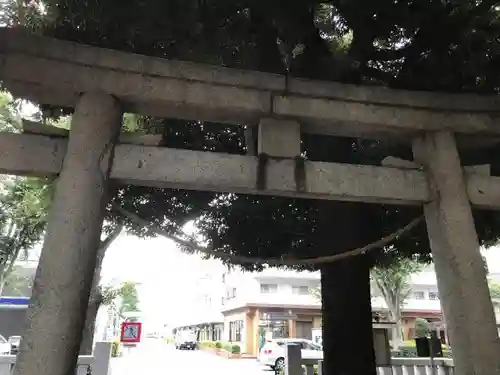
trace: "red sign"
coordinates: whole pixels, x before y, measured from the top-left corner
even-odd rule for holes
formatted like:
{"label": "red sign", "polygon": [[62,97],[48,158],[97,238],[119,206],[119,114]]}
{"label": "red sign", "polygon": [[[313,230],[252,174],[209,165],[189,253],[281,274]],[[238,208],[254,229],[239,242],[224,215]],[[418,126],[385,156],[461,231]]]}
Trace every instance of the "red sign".
{"label": "red sign", "polygon": [[124,322],[123,324],[122,322],[121,332],[121,336],[120,341],[123,343],[139,343],[141,339],[142,323],[136,322]]}

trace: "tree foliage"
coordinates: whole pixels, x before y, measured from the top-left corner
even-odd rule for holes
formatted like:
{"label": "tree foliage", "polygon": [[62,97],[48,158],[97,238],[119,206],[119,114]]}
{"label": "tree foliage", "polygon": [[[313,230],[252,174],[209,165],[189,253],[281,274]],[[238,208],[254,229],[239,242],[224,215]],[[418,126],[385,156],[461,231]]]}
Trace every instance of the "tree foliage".
{"label": "tree foliage", "polygon": [[103,305],[107,306],[114,305],[118,310],[121,317],[125,316],[122,314],[129,312],[140,312],[139,302],[140,303],[137,287],[137,283],[130,281],[126,281],[117,286],[111,285],[107,285],[103,286]]}
{"label": "tree foliage", "polygon": [[[21,22],[46,35],[93,45],[149,55],[333,81],[429,91],[497,93],[500,86],[498,70],[500,59],[500,19],[496,0],[474,2],[467,0],[444,1],[342,0],[321,1],[309,0],[260,2],[245,0],[152,0],[146,1],[88,0],[46,0],[47,17],[43,22]],[[171,234],[182,236],[182,226],[186,221],[195,220],[202,236],[218,252],[256,257],[307,257],[334,254],[366,245],[397,229],[422,212],[415,208],[253,196],[124,186],[117,188],[112,201]],[[139,119],[143,131],[163,134],[165,147],[243,154],[254,147],[247,124],[216,124],[203,121],[185,121],[147,117]],[[303,135],[304,156],[310,160],[377,165],[388,155],[412,159],[410,145],[311,135]],[[368,266],[388,264],[402,256],[429,259],[429,246],[424,226],[422,225],[396,241],[391,249],[322,268],[322,274],[349,276],[348,268],[356,268],[355,277],[368,277]],[[481,242],[488,245],[498,239],[499,217],[497,213],[475,212],[476,224]],[[467,164],[492,163],[494,173],[498,173],[497,145],[488,149],[461,151],[462,163]],[[330,278],[322,294],[347,296]],[[151,231],[127,219],[126,225],[140,235],[152,235]],[[61,113],[61,109],[44,106],[44,113],[49,116]],[[335,359],[325,340],[325,358]],[[110,210],[108,219],[121,217]],[[256,269],[255,264],[245,263],[247,269]],[[361,282],[358,287],[368,294]]]}
{"label": "tree foliage", "polygon": [[494,305],[499,308],[500,304],[500,284],[496,282],[490,282],[489,285],[490,294]]}
{"label": "tree foliage", "polygon": [[[431,0],[414,3],[383,0],[370,2],[361,0],[320,2],[309,0],[297,1],[292,5],[279,1],[268,3],[241,1],[132,1],[119,5],[113,0],[86,3],[70,0],[51,0],[46,2],[47,19],[41,33],[89,44],[151,55],[328,80],[424,90],[494,92],[499,85],[495,67],[500,55],[497,39],[499,27],[498,12],[491,1],[483,1],[479,7],[467,1],[437,3]],[[340,235],[322,217],[335,215],[342,203],[332,202],[322,203],[290,199],[131,187],[117,190],[116,200],[124,207],[173,234],[181,235],[183,223],[197,218],[199,229],[216,250],[258,257],[279,257],[287,254],[298,257],[350,250],[337,247],[333,250],[317,249],[326,239],[318,232],[328,232],[328,236]],[[247,152],[244,126],[167,119],[139,118],[141,131],[164,133],[166,146],[171,147],[242,154]],[[411,157],[409,147],[393,147],[380,143],[330,137],[305,136],[304,153],[312,160],[375,164],[388,155]],[[418,210],[390,206],[350,205],[356,213],[355,221],[363,229],[360,246],[393,231],[405,221],[419,214]],[[388,255],[397,259],[399,253],[428,255],[428,245],[423,227],[412,235],[401,240]],[[476,213],[481,240],[487,244],[496,240],[497,214]],[[129,223],[140,235],[148,235],[148,230]],[[317,230],[321,222],[329,229]],[[248,224],[259,230],[247,231]]]}
{"label": "tree foliage", "polygon": [[46,223],[46,212],[39,194],[43,194],[38,181],[26,178],[14,178],[9,181],[3,183],[3,191],[0,195],[0,290],[2,289],[7,278],[13,270],[16,262],[21,257],[26,257],[29,250],[39,242],[45,229]]}
{"label": "tree foliage", "polygon": [[428,321],[426,319],[422,318],[417,318],[414,323],[415,333],[415,338],[425,338],[429,337],[430,333],[430,325]]}
{"label": "tree foliage", "polygon": [[[0,183],[0,295],[6,282],[15,268],[16,263],[19,259],[28,255],[28,251],[40,241],[46,226],[47,198],[48,191],[38,179],[12,176],[2,176]],[[21,126],[21,118],[19,114],[19,104],[8,94],[0,91],[0,131],[18,131]],[[15,281],[11,276],[11,284]]]}
{"label": "tree foliage", "polygon": [[[43,34],[94,45],[150,55],[286,74],[310,78],[423,90],[495,92],[499,80],[496,68],[500,53],[498,44],[499,14],[494,2],[486,0],[476,6],[465,0],[452,2],[420,1],[418,5],[408,2],[349,0],[320,1],[302,0],[291,4],[280,1],[271,2],[178,0],[118,3],[114,0],[82,2],[72,0],[47,0],[42,18],[37,2],[23,3],[21,11],[40,15],[35,23],[31,18],[21,24],[36,27]],[[116,200],[124,207],[173,234],[182,234],[182,226],[187,220],[196,219],[201,232],[216,250],[259,257],[279,257],[287,254],[298,257],[350,250],[334,246],[335,250],[318,249],[318,243],[326,243],[322,231],[333,237],[341,236],[324,217],[336,215],[345,204],[334,202],[315,202],[291,199],[132,187],[117,189]],[[245,126],[149,118],[137,118],[141,131],[164,133],[166,146],[170,147],[244,154],[248,148]],[[304,136],[304,152],[310,160],[379,164],[383,157],[393,155],[412,158],[408,146],[390,147],[383,143],[344,138]],[[416,209],[351,204],[349,209],[356,212],[354,222],[363,229],[360,246],[393,231],[405,221],[420,213]],[[388,256],[396,258],[401,254],[427,256],[428,248],[424,227],[394,245]],[[475,214],[483,243],[496,242],[498,215],[489,213]],[[140,235],[148,235],[148,230],[129,223]],[[258,230],[245,230],[249,224]]]}
{"label": "tree foliage", "polygon": [[22,266],[14,266],[11,273],[5,277],[5,284],[3,290],[3,294],[7,296],[22,297],[29,297],[31,296],[35,273],[35,269],[25,268]]}

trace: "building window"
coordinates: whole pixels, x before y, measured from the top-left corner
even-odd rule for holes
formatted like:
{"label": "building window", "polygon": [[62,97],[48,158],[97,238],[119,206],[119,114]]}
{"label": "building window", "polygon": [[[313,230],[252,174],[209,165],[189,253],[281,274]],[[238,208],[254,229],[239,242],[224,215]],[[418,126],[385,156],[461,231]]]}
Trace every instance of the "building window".
{"label": "building window", "polygon": [[263,293],[276,293],[277,291],[277,284],[260,284],[260,292]]}
{"label": "building window", "polygon": [[306,295],[310,294],[310,290],[308,286],[292,286],[292,290],[293,294],[300,295]]}
{"label": "building window", "polygon": [[229,338],[230,342],[240,342],[241,340],[241,333],[243,329],[243,320],[240,320],[236,321],[231,321],[229,325]]}
{"label": "building window", "polygon": [[432,291],[430,291],[429,294],[429,299],[432,300],[439,300],[439,297],[438,292]]}
{"label": "building window", "polygon": [[415,291],[412,293],[413,299],[419,300],[423,300],[425,299],[425,295],[423,291]]}
{"label": "building window", "polygon": [[236,288],[232,288],[228,290],[227,291],[226,293],[227,299],[235,298],[236,296]]}

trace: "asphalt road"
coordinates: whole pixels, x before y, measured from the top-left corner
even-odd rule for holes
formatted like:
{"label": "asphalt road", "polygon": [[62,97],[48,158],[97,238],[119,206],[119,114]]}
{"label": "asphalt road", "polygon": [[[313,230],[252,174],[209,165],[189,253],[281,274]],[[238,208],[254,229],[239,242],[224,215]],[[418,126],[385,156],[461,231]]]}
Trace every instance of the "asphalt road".
{"label": "asphalt road", "polygon": [[129,351],[125,350],[121,358],[112,359],[112,371],[110,375],[154,375],[177,374],[202,375],[275,375],[269,369],[259,365],[256,360],[250,359],[227,359],[199,350],[192,351],[186,350],[178,350],[160,340],[150,339]]}

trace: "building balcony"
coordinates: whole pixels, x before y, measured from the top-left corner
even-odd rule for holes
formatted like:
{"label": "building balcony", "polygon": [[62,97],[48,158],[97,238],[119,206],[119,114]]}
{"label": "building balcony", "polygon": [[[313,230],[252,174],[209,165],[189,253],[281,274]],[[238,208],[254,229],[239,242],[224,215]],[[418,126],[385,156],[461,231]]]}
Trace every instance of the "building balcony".
{"label": "building balcony", "polygon": [[[401,311],[410,311],[433,312],[441,312],[441,306],[439,300],[424,300],[414,299],[408,298],[410,299],[405,300]],[[372,297],[372,308],[375,310],[380,309],[387,310],[387,305],[382,297]]]}
{"label": "building balcony", "polygon": [[254,295],[246,295],[241,298],[234,298],[226,299],[222,307],[222,311],[226,311],[248,306],[291,306],[289,307],[319,308],[322,304],[313,295],[300,295],[276,293],[258,293]]}
{"label": "building balcony", "polygon": [[264,280],[268,281],[273,279],[282,281],[289,280],[294,280],[298,281],[303,280],[309,280],[313,282],[320,282],[320,272],[308,272],[306,271],[300,272],[285,270],[274,268],[269,268],[254,274],[255,280]]}

